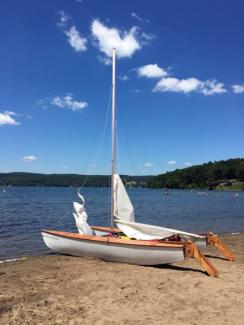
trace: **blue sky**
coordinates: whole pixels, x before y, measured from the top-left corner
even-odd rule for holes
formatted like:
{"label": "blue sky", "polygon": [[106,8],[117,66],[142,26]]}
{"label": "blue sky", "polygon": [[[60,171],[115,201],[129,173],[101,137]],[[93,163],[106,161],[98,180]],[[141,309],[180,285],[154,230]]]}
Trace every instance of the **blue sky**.
{"label": "blue sky", "polygon": [[141,1],[49,0],[36,1],[30,0],[0,2],[0,37],[1,41],[0,60],[0,172],[25,171],[52,173],[75,173],[106,174],[110,173],[110,112],[107,108],[109,100],[111,83],[111,47],[116,46],[117,52],[118,159],[119,173],[143,175],[159,173],[205,162],[244,156],[244,36],[244,1],[207,1]]}

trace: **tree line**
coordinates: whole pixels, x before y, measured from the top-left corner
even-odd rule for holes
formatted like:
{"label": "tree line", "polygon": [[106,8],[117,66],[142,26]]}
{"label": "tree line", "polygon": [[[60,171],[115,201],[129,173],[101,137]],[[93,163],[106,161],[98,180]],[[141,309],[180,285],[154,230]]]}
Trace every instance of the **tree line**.
{"label": "tree line", "polygon": [[[225,182],[228,186],[234,179],[244,183],[244,158],[228,159],[227,161],[210,162],[182,169],[177,169],[173,172],[169,172],[156,176],[136,176],[122,175],[121,177],[124,183],[128,187],[138,187],[161,188],[173,188],[177,189],[190,188],[205,188],[212,189],[216,188],[219,184]],[[0,186],[6,186],[10,185],[15,186],[69,186],[78,187],[82,186],[93,187],[110,187],[110,175],[89,175],[91,176],[72,174],[45,174],[31,173],[15,172],[13,173],[0,173]]]}
{"label": "tree line", "polygon": [[227,184],[234,180],[244,181],[244,158],[237,158],[235,159],[223,160],[216,162],[210,162],[182,169],[177,169],[173,172],[169,172],[156,176],[150,180],[147,187],[156,188],[173,188],[177,189],[190,188],[204,188],[213,189],[221,183],[226,182]]}
{"label": "tree line", "polygon": [[[91,175],[63,174],[46,174],[32,173],[16,172],[11,173],[0,173],[0,186],[46,186],[65,187],[69,186],[78,187],[82,186],[89,187],[110,187],[110,176],[106,175]],[[121,177],[125,185],[132,187],[146,187],[150,176],[134,176],[122,175]]]}

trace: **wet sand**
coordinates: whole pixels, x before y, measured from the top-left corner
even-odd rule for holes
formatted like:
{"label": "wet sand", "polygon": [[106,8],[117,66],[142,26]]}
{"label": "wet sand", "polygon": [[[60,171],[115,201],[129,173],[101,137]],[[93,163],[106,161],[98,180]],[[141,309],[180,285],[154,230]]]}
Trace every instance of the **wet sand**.
{"label": "wet sand", "polygon": [[211,322],[215,324],[243,324],[244,316],[244,234],[234,236],[228,235],[220,236],[223,241],[233,252],[236,256],[236,262],[229,262],[214,248],[208,248],[205,253],[220,272],[219,278],[208,277],[194,259],[188,259],[182,262],[172,265],[156,267],[146,267],[115,263],[104,262],[99,260],[57,255],[41,256],[20,261],[0,264],[0,324],[85,324],[103,325],[122,324],[131,325],[154,324],[207,324]]}

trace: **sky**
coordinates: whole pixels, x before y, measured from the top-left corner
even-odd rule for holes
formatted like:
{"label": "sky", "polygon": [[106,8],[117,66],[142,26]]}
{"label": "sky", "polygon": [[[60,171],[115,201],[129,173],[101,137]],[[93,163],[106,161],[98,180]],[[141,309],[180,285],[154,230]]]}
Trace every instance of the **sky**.
{"label": "sky", "polygon": [[0,7],[0,172],[24,171],[28,172],[53,173],[109,174],[111,166],[111,104],[111,48],[116,47],[116,96],[118,143],[118,173],[136,175],[152,175],[207,162],[244,156],[244,2],[240,0],[202,0],[196,1],[168,0],[134,1],[64,0],[2,0]]}

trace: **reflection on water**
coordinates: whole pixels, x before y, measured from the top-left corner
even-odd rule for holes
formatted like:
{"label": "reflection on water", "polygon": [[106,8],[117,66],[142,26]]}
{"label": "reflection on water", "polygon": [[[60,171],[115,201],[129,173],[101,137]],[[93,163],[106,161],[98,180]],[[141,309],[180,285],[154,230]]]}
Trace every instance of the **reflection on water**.
{"label": "reflection on water", "polygon": [[[53,229],[77,232],[72,214],[72,201],[79,201],[76,189],[71,187],[67,188],[29,187],[8,187],[4,189],[0,187],[0,260],[49,252],[41,238],[40,229]],[[229,192],[223,192],[211,191],[205,192],[182,190],[170,190],[169,195],[165,195],[163,190],[141,189],[127,189],[134,206],[137,221],[157,225],[166,226],[192,232],[204,232],[213,231],[219,233],[226,233],[244,231],[244,192],[239,192],[238,197]],[[109,188],[84,188],[80,191],[85,197],[89,223],[93,225],[108,225],[110,208],[109,203]]]}

